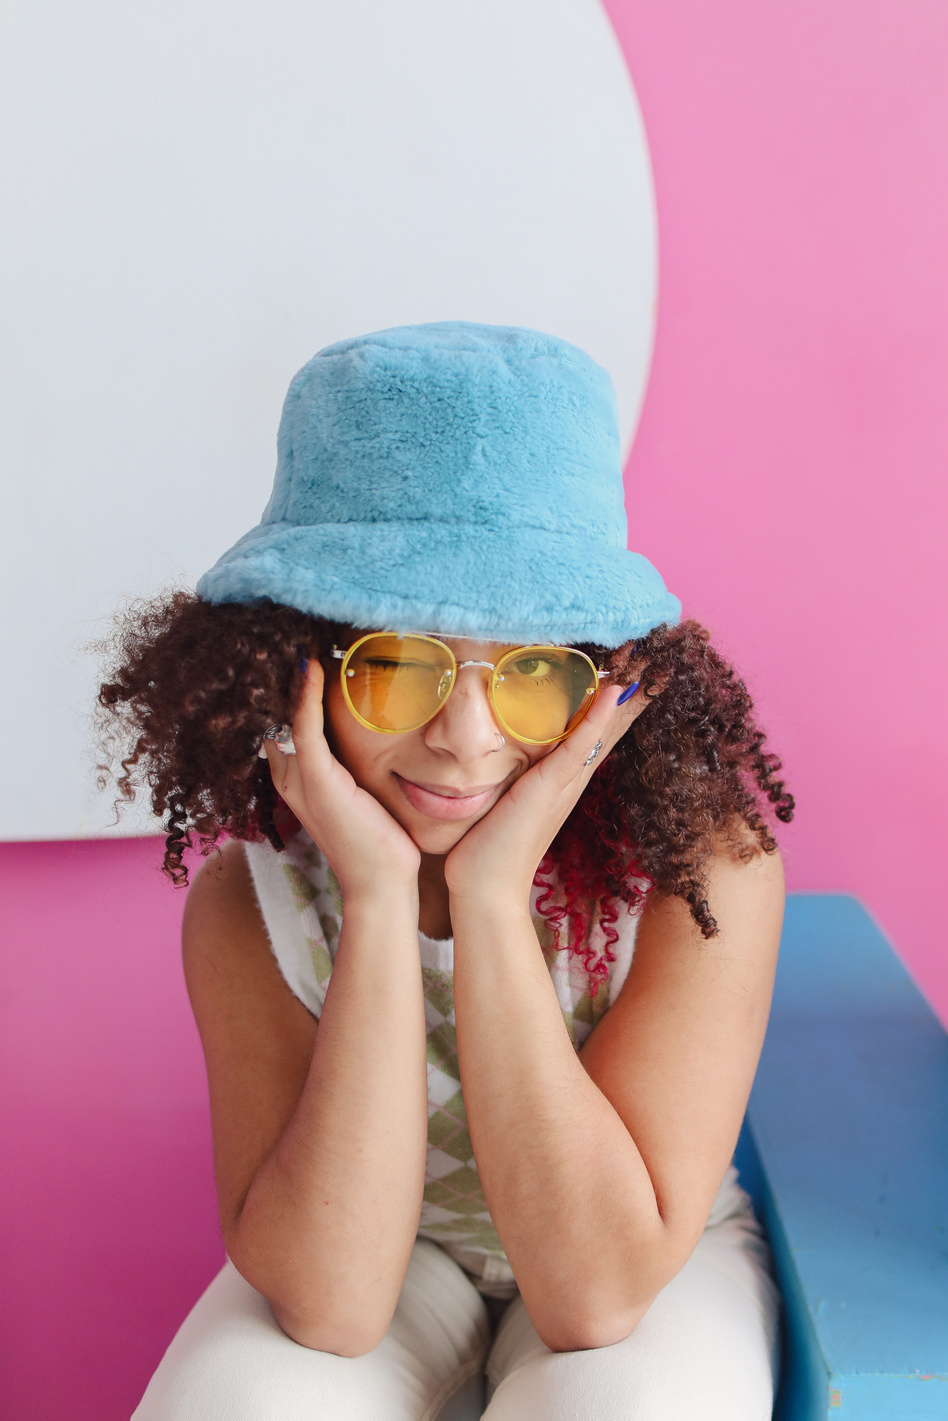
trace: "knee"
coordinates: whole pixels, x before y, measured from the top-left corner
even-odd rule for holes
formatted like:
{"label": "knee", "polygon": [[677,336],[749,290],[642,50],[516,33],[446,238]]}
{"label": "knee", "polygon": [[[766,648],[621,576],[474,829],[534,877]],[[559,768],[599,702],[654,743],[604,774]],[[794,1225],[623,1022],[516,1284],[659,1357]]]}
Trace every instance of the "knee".
{"label": "knee", "polygon": [[176,1334],[150,1382],[132,1421],[190,1421],[194,1418],[226,1417],[230,1421],[257,1421],[272,1414],[264,1405],[261,1409],[261,1377],[280,1374],[279,1362],[284,1353],[300,1350],[280,1329],[267,1303],[228,1263],[202,1296]]}

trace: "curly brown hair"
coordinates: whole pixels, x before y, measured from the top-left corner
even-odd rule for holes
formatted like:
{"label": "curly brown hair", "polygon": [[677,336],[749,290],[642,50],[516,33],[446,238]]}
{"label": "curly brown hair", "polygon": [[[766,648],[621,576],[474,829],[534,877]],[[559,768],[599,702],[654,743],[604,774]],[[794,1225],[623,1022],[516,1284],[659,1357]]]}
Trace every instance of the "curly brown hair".
{"label": "curly brown hair", "polygon": [[[556,904],[548,893],[544,906],[554,929],[563,921],[591,971],[599,975],[586,947],[590,902],[597,902],[607,940],[614,940],[615,903],[637,906],[651,888],[684,899],[705,938],[718,931],[707,900],[706,862],[722,837],[740,859],[777,849],[769,818],[790,822],[795,803],[778,776],[780,761],[765,749],[748,690],[694,620],[672,627],[664,625],[615,651],[586,644],[582,648],[622,686],[640,678],[649,703],[591,781],[551,848],[536,877],[545,887],[554,868],[562,893]],[[278,850],[298,825],[275,791],[267,764],[256,755],[265,730],[274,723],[290,723],[301,691],[305,658],[327,659],[334,645],[348,645],[354,629],[265,600],[244,604],[214,604],[182,591],[130,609],[105,647],[112,666],[99,692],[105,761],[100,767],[102,784],[117,761],[119,797],[131,801],[138,787],[147,787],[154,811],[166,821],[165,871],[177,885],[188,881],[184,852],[195,845],[208,854],[223,832],[241,840],[267,839]]]}

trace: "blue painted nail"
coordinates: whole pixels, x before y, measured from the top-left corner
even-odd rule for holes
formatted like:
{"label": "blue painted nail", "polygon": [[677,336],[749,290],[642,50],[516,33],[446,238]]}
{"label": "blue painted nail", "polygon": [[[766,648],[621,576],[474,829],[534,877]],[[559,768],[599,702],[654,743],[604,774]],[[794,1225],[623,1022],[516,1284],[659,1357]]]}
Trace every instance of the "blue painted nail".
{"label": "blue painted nail", "polygon": [[307,657],[299,657],[299,669],[302,675],[305,677],[307,673],[309,662]]}
{"label": "blue painted nail", "polygon": [[623,704],[629,700],[639,688],[640,682],[636,681],[624,690],[618,699],[617,706]]}

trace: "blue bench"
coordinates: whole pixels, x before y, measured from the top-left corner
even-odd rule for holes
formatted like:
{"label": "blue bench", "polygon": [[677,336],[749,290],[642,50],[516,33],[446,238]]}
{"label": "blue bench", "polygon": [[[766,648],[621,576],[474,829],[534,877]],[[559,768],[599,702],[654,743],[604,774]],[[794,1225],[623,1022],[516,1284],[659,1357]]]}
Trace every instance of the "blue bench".
{"label": "blue bench", "polygon": [[867,913],[852,897],[796,894],[789,899],[772,1015],[738,1153],[742,1181],[754,1196],[767,1228],[785,1304],[784,1370],[775,1421],[945,1421],[948,1416],[948,1037]]}

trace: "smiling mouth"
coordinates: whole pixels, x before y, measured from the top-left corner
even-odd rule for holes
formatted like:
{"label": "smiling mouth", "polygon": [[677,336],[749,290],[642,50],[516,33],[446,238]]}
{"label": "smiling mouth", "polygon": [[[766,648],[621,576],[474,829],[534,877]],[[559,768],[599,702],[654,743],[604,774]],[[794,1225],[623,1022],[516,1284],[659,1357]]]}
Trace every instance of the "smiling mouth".
{"label": "smiling mouth", "polygon": [[488,793],[499,787],[499,781],[485,786],[478,786],[460,789],[444,786],[440,786],[419,782],[405,781],[426,792],[442,797],[452,799],[462,799],[475,798]]}
{"label": "smiling mouth", "polygon": [[503,781],[486,786],[476,786],[460,790],[454,787],[424,784],[411,781],[393,771],[394,777],[403,795],[414,808],[428,817],[443,820],[458,820],[470,817],[486,806],[502,785]]}

